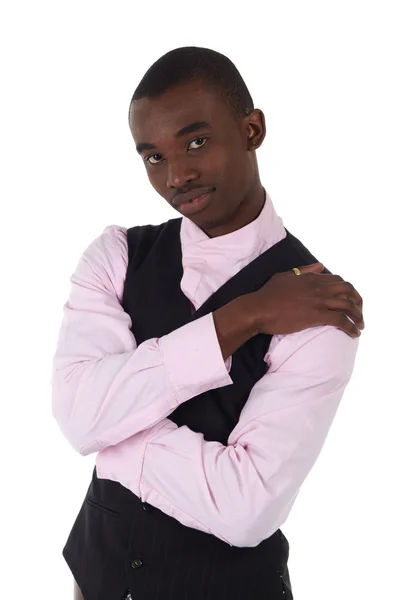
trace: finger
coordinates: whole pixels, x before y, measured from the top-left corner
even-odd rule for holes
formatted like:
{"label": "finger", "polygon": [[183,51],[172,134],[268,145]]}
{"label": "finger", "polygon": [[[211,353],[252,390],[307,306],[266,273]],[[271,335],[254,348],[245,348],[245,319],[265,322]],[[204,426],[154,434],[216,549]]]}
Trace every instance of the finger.
{"label": "finger", "polygon": [[338,275],[321,273],[315,274],[309,273],[311,274],[305,274],[309,277],[313,277],[315,282],[318,284],[333,283],[339,283],[344,282],[343,278],[342,277]]}
{"label": "finger", "polygon": [[[336,283],[345,282],[341,276],[332,274],[319,273],[311,271],[305,271],[306,267],[299,267],[302,276],[306,276],[308,280],[313,281],[318,284],[323,283]],[[287,275],[296,276],[293,270],[279,273],[275,275]]]}
{"label": "finger", "polygon": [[358,292],[350,282],[343,281],[339,283],[330,282],[326,279],[326,288],[324,285],[324,291],[329,295],[334,296],[346,296],[352,299],[357,306],[362,306],[363,301],[362,298]]}
{"label": "finger", "polygon": [[359,308],[350,298],[344,297],[334,297],[332,298],[328,298],[324,300],[326,307],[330,310],[338,311],[343,313],[352,319],[358,328],[358,329],[363,330],[365,327],[365,325],[362,312]]}
{"label": "finger", "polygon": [[323,264],[318,262],[310,265],[304,265],[297,267],[301,273],[301,274],[316,273],[321,273],[325,268]]}
{"label": "finger", "polygon": [[[301,274],[318,273],[322,272],[325,268],[323,264],[321,263],[313,263],[315,264],[308,265],[304,265],[297,267]],[[297,272],[296,274],[292,268],[290,271],[286,271],[285,273],[297,276],[298,274]]]}
{"label": "finger", "polygon": [[361,332],[355,324],[342,312],[328,311],[326,317],[324,312],[324,318],[326,325],[330,325],[342,331],[351,337],[356,338],[360,337]]}

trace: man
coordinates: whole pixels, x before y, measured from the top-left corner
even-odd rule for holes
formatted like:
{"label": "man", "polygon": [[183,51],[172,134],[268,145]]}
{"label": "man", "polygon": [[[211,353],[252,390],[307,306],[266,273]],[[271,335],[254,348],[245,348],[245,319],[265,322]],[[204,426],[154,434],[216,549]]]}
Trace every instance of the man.
{"label": "man", "polygon": [[169,51],[147,71],[131,100],[129,126],[152,185],[181,215],[156,227],[109,227],[86,250],[74,273],[54,363],[53,413],[67,439],[80,454],[98,453],[92,481],[63,553],[76,581],[76,596],[91,600],[145,600],[212,600],[293,598],[288,569],[289,544],[279,527],[286,521],[302,484],[319,455],[353,369],[360,331],[364,328],[361,297],[351,284],[328,272],[296,238],[285,229],[261,183],[255,153],[266,135],[263,111],[255,109],[245,83],[231,61],[213,50],[189,47]]}

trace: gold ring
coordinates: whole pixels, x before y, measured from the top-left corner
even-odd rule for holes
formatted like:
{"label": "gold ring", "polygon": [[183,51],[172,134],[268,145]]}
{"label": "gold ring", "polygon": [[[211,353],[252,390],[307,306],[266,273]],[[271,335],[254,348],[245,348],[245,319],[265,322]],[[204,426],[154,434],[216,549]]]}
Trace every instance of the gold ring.
{"label": "gold ring", "polygon": [[291,270],[297,275],[301,275],[301,271],[296,267]]}

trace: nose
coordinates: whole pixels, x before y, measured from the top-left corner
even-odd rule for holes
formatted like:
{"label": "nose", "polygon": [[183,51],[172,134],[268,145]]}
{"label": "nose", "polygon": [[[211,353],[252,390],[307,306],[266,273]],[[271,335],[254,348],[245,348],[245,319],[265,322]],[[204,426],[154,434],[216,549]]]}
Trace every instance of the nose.
{"label": "nose", "polygon": [[170,188],[177,188],[181,189],[185,188],[188,182],[196,179],[200,176],[198,172],[193,165],[189,165],[186,161],[181,158],[179,160],[169,161],[168,168],[168,173],[167,186]]}

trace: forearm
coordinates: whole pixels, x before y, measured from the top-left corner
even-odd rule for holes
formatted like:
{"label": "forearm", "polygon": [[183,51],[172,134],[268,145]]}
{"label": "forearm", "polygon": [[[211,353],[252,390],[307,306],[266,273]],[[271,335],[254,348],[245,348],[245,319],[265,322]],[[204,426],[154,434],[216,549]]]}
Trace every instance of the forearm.
{"label": "forearm", "polygon": [[54,360],[52,408],[54,416],[65,436],[75,449],[82,454],[92,453],[119,442],[156,424],[176,409],[178,405],[207,390],[232,384],[220,352],[211,315],[207,315],[161,338],[148,340],[136,348],[134,341],[127,341],[123,347],[121,340],[112,348],[112,340],[108,341],[108,349],[112,354],[102,352],[97,359],[93,355],[99,353],[99,348],[89,347],[98,339],[79,336],[75,329],[64,333]]}

